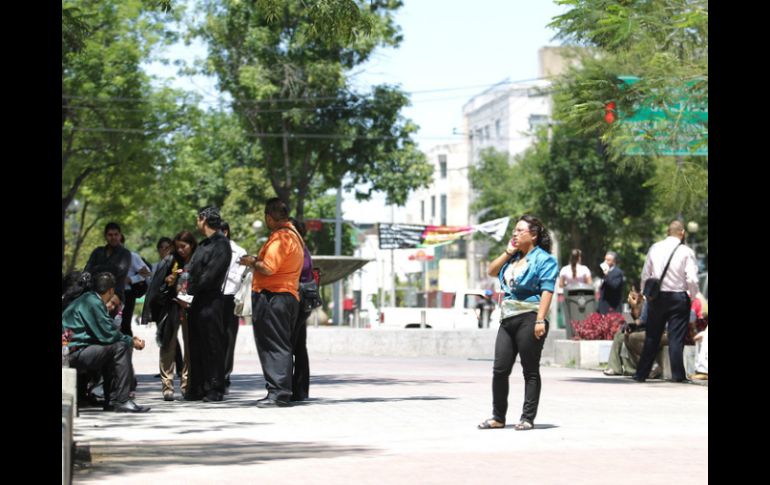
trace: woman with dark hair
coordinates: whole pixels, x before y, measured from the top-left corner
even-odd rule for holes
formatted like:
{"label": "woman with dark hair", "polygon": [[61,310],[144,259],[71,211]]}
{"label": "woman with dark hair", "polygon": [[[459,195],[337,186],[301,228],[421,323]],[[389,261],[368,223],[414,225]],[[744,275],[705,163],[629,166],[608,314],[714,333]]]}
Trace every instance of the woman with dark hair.
{"label": "woman with dark hair", "polygon": [[163,397],[167,401],[172,401],[174,397],[173,379],[176,351],[178,343],[177,334],[181,325],[184,344],[183,360],[184,365],[181,371],[180,389],[183,395],[187,390],[189,378],[189,364],[188,311],[189,303],[184,300],[189,279],[189,263],[197,247],[197,241],[190,231],[183,230],[176,235],[173,241],[176,250],[168,255],[159,263],[152,280],[146,298],[150,306],[149,319],[157,323],[156,339],[160,348],[159,364]]}
{"label": "woman with dark hair", "polygon": [[570,256],[570,264],[563,267],[559,274],[560,286],[563,288],[569,285],[580,284],[592,284],[591,272],[589,268],[581,264],[582,260],[582,251],[579,249],[572,249]]}
{"label": "woman with dark hair", "polygon": [[525,398],[521,418],[514,428],[519,431],[533,429],[538,406],[541,387],[539,368],[541,353],[548,330],[549,323],[546,319],[552,298],[558,273],[557,261],[550,253],[552,242],[547,230],[537,218],[524,214],[518,220],[507,248],[503,253],[490,263],[488,270],[489,276],[498,276],[504,293],[501,309],[501,321],[496,340],[493,373],[493,416],[477,426],[481,429],[491,429],[504,428],[508,404],[509,378],[516,356],[520,353],[525,383]]}
{"label": "woman with dark hair", "polygon": [[[300,291],[300,304],[292,339],[293,366],[292,379],[292,394],[291,401],[302,401],[309,398],[309,380],[310,376],[307,346],[307,320],[311,313],[303,303]],[[304,259],[300,277],[301,284],[314,280],[312,258],[304,240],[306,236],[306,227],[304,223],[290,217],[289,220],[297,231],[303,240]]]}

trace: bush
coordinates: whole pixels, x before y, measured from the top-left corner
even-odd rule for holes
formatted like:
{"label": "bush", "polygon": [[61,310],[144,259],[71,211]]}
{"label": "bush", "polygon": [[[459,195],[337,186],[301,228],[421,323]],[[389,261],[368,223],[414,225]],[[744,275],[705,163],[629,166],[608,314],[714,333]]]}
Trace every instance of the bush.
{"label": "bush", "polygon": [[626,322],[622,314],[611,312],[606,315],[602,315],[598,313],[592,313],[583,321],[574,320],[570,322],[574,330],[574,340],[612,340],[618,329]]}

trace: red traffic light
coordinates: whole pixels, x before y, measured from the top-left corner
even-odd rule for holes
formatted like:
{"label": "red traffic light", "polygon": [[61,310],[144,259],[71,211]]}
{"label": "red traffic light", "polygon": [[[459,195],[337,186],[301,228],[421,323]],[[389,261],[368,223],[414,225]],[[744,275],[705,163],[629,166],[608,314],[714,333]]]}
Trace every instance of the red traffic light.
{"label": "red traffic light", "polygon": [[614,122],[616,118],[615,112],[616,103],[612,101],[605,104],[605,113],[604,118],[607,123],[610,124]]}

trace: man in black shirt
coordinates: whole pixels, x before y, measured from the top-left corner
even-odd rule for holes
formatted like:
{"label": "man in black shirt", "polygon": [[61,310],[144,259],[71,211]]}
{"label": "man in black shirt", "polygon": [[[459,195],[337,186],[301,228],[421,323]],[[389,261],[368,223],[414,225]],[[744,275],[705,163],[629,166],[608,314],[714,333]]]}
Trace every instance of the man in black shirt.
{"label": "man in black shirt", "polygon": [[608,251],[605,256],[605,260],[601,267],[605,274],[605,277],[600,289],[600,298],[598,304],[598,313],[605,315],[612,311],[618,313],[622,311],[621,304],[623,299],[624,279],[624,274],[617,264],[617,253],[612,251]]}
{"label": "man in black shirt", "polygon": [[220,231],[222,220],[218,209],[214,207],[207,207],[198,212],[197,227],[206,237],[198,246],[190,262],[190,282],[187,294],[193,296],[189,314],[190,354],[190,380],[185,398],[189,400],[222,401],[225,390],[224,370],[225,364],[224,348],[225,330],[222,318],[223,310],[223,289],[232,254],[228,238]]}
{"label": "man in black shirt", "polygon": [[120,226],[114,222],[110,222],[105,226],[104,235],[107,245],[95,248],[91,254],[84,270],[93,275],[102,272],[110,272],[115,277],[116,283],[115,292],[120,298],[122,303],[125,303],[125,297],[124,288],[129,269],[131,265],[131,253],[121,243],[122,234]]}

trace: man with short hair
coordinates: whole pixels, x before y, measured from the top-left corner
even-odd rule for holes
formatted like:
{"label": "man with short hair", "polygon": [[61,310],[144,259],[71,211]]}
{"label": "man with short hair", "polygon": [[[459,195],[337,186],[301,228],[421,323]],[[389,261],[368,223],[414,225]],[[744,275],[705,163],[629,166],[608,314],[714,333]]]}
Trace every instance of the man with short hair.
{"label": "man with short hair", "polygon": [[647,300],[647,321],[645,341],[637,369],[632,379],[638,382],[644,382],[650,371],[667,321],[668,323],[668,340],[672,379],[673,383],[686,381],[683,353],[686,334],[688,330],[691,302],[698,292],[698,269],[694,253],[684,242],[686,234],[682,222],[674,219],[669,225],[667,238],[652,245],[648,253],[641,275],[641,285],[643,289],[648,279],[653,278],[660,279],[667,264],[668,268],[660,286],[660,292],[656,298]]}
{"label": "man with short hair", "polygon": [[222,320],[223,306],[223,289],[231,258],[230,243],[221,231],[222,220],[218,208],[210,206],[199,210],[196,222],[197,228],[206,238],[199,244],[190,261],[190,280],[187,293],[194,297],[189,310],[190,363],[189,368],[190,379],[185,400],[223,401],[225,391],[223,341],[226,337]]}
{"label": "man with short hair", "polygon": [[288,406],[293,394],[292,381],[293,370],[292,344],[299,306],[299,281],[304,259],[303,242],[288,218],[288,206],[277,197],[267,201],[265,209],[265,222],[271,233],[269,238],[256,257],[249,255],[241,257],[240,263],[254,268],[252,291],[253,328],[259,357],[266,382],[267,396],[257,402],[257,407],[263,408]]}
{"label": "man with short hair", "polygon": [[73,332],[68,344],[70,366],[80,370],[101,371],[104,376],[104,388],[106,401],[104,409],[119,412],[140,413],[150,411],[149,407],[140,406],[128,397],[133,377],[132,358],[132,349],[142,350],[146,344],[142,339],[122,334],[108,314],[107,303],[115,296],[116,280],[110,272],[101,272],[94,277],[94,290],[85,292],[68,306],[62,314],[62,327]]}
{"label": "man with short hair", "polygon": [[105,226],[104,235],[107,245],[95,248],[92,252],[86,265],[84,271],[94,274],[106,271],[111,273],[115,278],[117,283],[115,291],[123,303],[125,303],[125,297],[124,286],[132,261],[131,253],[121,244],[122,234],[120,225],[114,222],[110,222]]}
{"label": "man with short hair", "polygon": [[598,313],[605,315],[611,312],[621,312],[621,304],[623,297],[624,275],[622,270],[618,267],[618,255],[613,251],[608,251],[605,256],[605,260],[600,266],[605,276],[600,288],[600,298],[598,302]]}
{"label": "man with short hair", "polygon": [[223,323],[225,331],[224,347],[225,365],[224,375],[225,383],[225,394],[229,394],[230,378],[234,364],[234,352],[239,325],[239,316],[235,315],[235,295],[240,291],[244,275],[244,271],[249,269],[239,263],[240,257],[246,255],[246,250],[231,240],[231,233],[229,224],[224,220],[222,223],[222,232],[227,238],[229,242],[231,250],[231,259],[225,284],[223,306]]}

